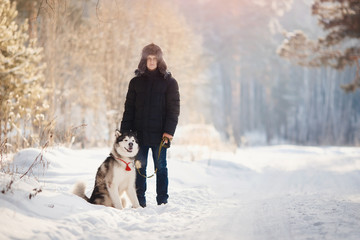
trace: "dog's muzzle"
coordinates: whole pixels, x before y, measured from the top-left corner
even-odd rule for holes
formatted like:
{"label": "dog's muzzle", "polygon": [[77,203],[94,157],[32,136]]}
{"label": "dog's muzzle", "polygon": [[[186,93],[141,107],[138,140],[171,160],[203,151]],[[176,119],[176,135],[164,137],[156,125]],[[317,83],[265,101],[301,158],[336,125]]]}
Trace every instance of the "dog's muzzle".
{"label": "dog's muzzle", "polygon": [[128,146],[128,148],[124,148],[129,152],[132,152],[133,148],[133,143],[129,143]]}

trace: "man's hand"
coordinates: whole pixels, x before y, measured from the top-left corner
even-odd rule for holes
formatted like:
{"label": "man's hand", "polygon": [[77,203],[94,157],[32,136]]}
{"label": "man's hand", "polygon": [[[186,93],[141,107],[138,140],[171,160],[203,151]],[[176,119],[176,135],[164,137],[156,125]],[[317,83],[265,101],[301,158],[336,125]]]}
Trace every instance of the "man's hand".
{"label": "man's hand", "polygon": [[[166,137],[167,138],[171,141],[173,138],[173,136],[167,133],[165,133],[163,134],[163,138]],[[169,140],[165,139],[165,144],[169,143],[168,142],[168,141]]]}

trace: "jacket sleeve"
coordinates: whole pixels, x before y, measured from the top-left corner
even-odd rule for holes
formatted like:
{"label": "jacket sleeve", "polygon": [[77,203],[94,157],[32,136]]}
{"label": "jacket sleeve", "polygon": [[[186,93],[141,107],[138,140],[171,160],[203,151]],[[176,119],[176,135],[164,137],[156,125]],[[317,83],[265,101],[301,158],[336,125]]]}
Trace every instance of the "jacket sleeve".
{"label": "jacket sleeve", "polygon": [[134,86],[134,79],[132,79],[129,84],[128,91],[126,96],[124,114],[123,112],[123,117],[121,123],[120,132],[126,132],[134,129],[135,107],[136,94]]}
{"label": "jacket sleeve", "polygon": [[170,81],[166,94],[166,115],[164,131],[165,132],[173,136],[175,132],[177,124],[178,124],[178,119],[180,112],[180,98],[179,89],[177,81],[173,78],[171,78]]}

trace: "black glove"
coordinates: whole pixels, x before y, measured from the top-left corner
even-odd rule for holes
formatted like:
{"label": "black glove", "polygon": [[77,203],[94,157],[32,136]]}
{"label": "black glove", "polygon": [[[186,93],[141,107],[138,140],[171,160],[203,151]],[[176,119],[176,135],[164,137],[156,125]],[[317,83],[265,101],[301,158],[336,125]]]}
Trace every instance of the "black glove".
{"label": "black glove", "polygon": [[[165,137],[163,137],[162,142],[162,146],[165,148],[170,148],[171,142],[169,138]],[[166,141],[167,139],[167,143]]]}

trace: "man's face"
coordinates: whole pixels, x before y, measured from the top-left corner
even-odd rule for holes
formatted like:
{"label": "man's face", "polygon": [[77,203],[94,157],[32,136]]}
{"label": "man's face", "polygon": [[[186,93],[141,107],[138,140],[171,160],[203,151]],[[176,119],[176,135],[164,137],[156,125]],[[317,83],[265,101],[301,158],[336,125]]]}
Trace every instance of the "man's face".
{"label": "man's face", "polygon": [[153,55],[149,55],[147,58],[147,66],[148,70],[150,70],[151,71],[156,69],[157,67],[157,60],[156,56]]}

